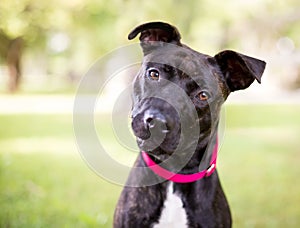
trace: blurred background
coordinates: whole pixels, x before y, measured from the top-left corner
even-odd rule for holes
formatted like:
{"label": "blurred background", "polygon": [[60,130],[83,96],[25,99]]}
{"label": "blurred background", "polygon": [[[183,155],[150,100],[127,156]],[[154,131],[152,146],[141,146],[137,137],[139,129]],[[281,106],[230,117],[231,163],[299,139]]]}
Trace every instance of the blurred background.
{"label": "blurred background", "polygon": [[[29,0],[0,0],[0,227],[111,227],[114,208],[122,187],[105,181],[88,168],[77,150],[73,131],[72,114],[74,98],[81,79],[94,61],[115,49],[136,42],[127,40],[127,35],[132,28],[142,23],[157,20],[168,22],[176,26],[182,34],[182,42],[201,52],[212,56],[224,49],[231,49],[267,61],[267,66],[261,85],[255,84],[246,90],[232,94],[225,107],[226,119],[226,130],[218,164],[222,183],[231,207],[235,227],[300,227],[300,184],[298,180],[300,157],[300,2],[296,0],[229,0],[225,2],[204,0],[182,1],[178,0],[150,1],[124,0],[55,0],[51,1]],[[125,148],[119,147],[111,126],[109,113],[102,112],[98,119],[98,131],[105,136],[107,147],[117,148],[120,154]]]}

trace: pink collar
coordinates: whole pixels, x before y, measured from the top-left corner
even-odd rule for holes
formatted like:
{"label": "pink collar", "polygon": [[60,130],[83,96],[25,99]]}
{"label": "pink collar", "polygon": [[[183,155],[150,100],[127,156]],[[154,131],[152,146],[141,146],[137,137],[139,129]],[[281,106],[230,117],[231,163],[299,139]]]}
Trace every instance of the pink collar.
{"label": "pink collar", "polygon": [[176,183],[187,183],[194,182],[203,178],[209,176],[214,172],[216,168],[216,164],[218,149],[218,140],[217,140],[213,150],[212,156],[209,168],[200,172],[191,174],[182,174],[174,173],[163,168],[154,162],[150,157],[145,151],[142,151],[142,156],[147,166],[155,173],[161,177],[167,180],[169,180]]}

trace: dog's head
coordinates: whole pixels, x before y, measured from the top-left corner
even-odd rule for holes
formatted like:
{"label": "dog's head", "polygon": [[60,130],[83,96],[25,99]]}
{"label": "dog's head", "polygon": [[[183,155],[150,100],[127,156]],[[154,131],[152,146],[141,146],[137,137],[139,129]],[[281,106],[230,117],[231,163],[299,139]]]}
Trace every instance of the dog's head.
{"label": "dog's head", "polygon": [[164,159],[179,149],[182,156],[192,148],[196,150],[205,149],[211,137],[217,129],[220,107],[231,92],[247,88],[256,80],[260,82],[265,66],[265,62],[236,52],[227,50],[219,53],[213,57],[196,52],[180,42],[181,36],[176,28],[168,24],[160,22],[151,22],[137,27],[129,34],[128,38],[133,39],[140,33],[140,40],[144,55],[142,66],[134,81],[132,120],[132,127],[141,150],[147,151],[160,159]]}

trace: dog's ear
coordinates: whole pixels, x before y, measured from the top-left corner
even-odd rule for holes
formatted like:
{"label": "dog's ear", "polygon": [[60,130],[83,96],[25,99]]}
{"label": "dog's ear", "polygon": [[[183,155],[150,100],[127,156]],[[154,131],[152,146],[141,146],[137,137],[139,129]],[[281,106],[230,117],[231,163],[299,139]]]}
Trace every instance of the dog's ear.
{"label": "dog's ear", "polygon": [[180,43],[181,36],[176,27],[173,26],[167,23],[161,22],[150,22],[138,26],[129,33],[128,38],[129,40],[134,39],[140,32],[141,34],[139,38],[141,42],[154,41],[159,41],[178,44]]}
{"label": "dog's ear", "polygon": [[255,79],[261,84],[261,78],[265,68],[266,63],[264,61],[251,57],[233,51],[227,50],[219,53],[214,57],[216,60],[226,80],[228,86],[231,92],[238,90],[245,89],[251,85]]}
{"label": "dog's ear", "polygon": [[141,34],[139,38],[140,42],[145,54],[150,49],[148,48],[159,46],[159,44],[166,43],[170,43],[178,45],[182,46],[181,45],[180,41],[181,37],[180,34],[177,29],[177,28],[169,24],[162,22],[150,22],[138,26],[129,33],[128,38],[130,40],[134,39],[139,33]]}

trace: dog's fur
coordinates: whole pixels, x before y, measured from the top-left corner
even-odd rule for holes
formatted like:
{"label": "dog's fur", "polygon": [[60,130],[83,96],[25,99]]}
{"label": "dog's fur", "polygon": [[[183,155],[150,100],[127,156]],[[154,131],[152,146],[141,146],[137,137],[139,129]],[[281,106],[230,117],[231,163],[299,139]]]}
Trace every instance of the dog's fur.
{"label": "dog's fur", "polygon": [[[142,66],[134,82],[132,120],[132,127],[140,149],[147,152],[157,163],[161,163],[166,169],[184,174],[199,172],[199,168],[208,168],[212,149],[216,141],[220,108],[223,103],[231,92],[247,88],[256,80],[260,82],[265,66],[265,62],[233,51],[223,51],[212,57],[195,51],[180,42],[181,37],[177,29],[169,24],[158,22],[151,22],[137,27],[129,35],[129,39],[133,39],[141,32],[140,40],[144,55]],[[146,168],[141,171],[132,171],[120,197],[114,216],[114,227],[153,227],[159,223],[164,207],[170,181],[165,181]],[[191,183],[182,184],[172,183],[172,192],[179,197],[186,215],[186,227],[231,227],[231,217],[229,207],[218,178],[216,170],[212,175]],[[134,167],[145,167],[145,162],[139,154]],[[178,217],[173,218],[176,225]],[[200,131],[194,130],[200,127]]]}

